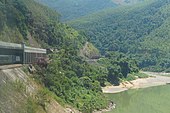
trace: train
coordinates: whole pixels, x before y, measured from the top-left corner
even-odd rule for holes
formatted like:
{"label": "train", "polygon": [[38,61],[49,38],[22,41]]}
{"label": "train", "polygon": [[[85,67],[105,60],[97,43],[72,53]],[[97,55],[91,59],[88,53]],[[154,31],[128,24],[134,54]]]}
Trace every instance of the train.
{"label": "train", "polygon": [[20,44],[10,43],[0,41],[0,65],[17,64],[32,64],[36,62],[37,62],[38,57],[39,58],[46,58],[47,52],[47,50],[46,49],[30,47],[27,46],[23,43]]}
{"label": "train", "polygon": [[20,56],[12,55],[0,55],[0,65],[4,65],[13,64],[18,64],[22,63],[21,58]]}

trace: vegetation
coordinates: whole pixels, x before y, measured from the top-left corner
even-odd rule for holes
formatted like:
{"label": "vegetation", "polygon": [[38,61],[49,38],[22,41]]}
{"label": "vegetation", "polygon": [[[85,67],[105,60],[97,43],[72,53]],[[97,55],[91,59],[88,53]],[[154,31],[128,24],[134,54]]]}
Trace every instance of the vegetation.
{"label": "vegetation", "polygon": [[100,12],[69,22],[72,26],[80,30],[84,30],[86,35],[93,44],[100,50],[103,55],[108,51],[116,51],[124,53],[130,57],[135,58],[138,62],[139,66],[145,70],[156,71],[161,71],[166,70],[169,66],[170,62],[169,61],[170,43],[168,38],[169,36],[169,29],[170,15],[169,11],[170,5],[170,0],[154,0],[146,1],[141,4],[137,4],[133,6],[129,6],[121,7],[114,9],[108,9]]}
{"label": "vegetation", "polygon": [[26,87],[22,82],[18,81],[14,82],[9,82],[8,80],[8,82],[4,84],[2,83],[0,86],[0,112],[11,112],[16,113],[20,112],[31,113],[35,113],[41,109],[38,108],[39,104],[37,103],[36,103],[35,99],[34,99],[29,95],[26,94],[25,87]]}
{"label": "vegetation", "polygon": [[113,84],[118,85],[120,81],[119,80],[123,78],[127,78],[128,74],[131,73],[137,73],[138,69],[135,61],[127,58],[122,54],[117,53],[108,53],[107,58],[103,58],[98,61],[99,65],[101,66],[90,64],[89,64],[85,61],[79,56],[76,55],[78,54],[73,48],[72,51],[67,51],[67,49],[71,49],[71,47],[67,47],[67,48],[60,50],[60,52],[55,54],[51,54],[50,57],[53,61],[48,65],[47,69],[43,70],[40,69],[39,74],[44,76],[39,76],[39,77],[45,85],[45,86],[49,88],[49,90],[53,92],[67,103],[76,107],[80,110],[85,113],[89,113],[95,110],[98,110],[104,108],[108,105],[107,98],[103,95],[101,90],[101,86],[105,86],[105,82],[109,82]]}
{"label": "vegetation", "polygon": [[140,72],[138,73],[132,73],[128,74],[128,77],[122,80],[126,81],[130,81],[134,80],[138,78],[148,78],[150,76],[144,73]]}
{"label": "vegetation", "polygon": [[142,1],[145,1],[143,0],[35,0],[49,7],[58,11],[61,15],[61,20],[64,21],[68,21],[72,20],[85,16],[89,14],[94,14],[92,13],[98,12],[104,9],[113,8],[124,5],[132,5]]}
{"label": "vegetation", "polygon": [[142,1],[145,1],[143,0],[111,0],[115,3],[121,5],[125,5],[129,4],[127,5],[131,4],[132,4],[132,5]]}
{"label": "vegetation", "polygon": [[116,4],[111,0],[35,0],[37,1],[44,4],[45,5],[49,6],[49,7],[54,9],[58,11],[61,15],[61,19],[64,21],[73,20],[86,15],[92,13],[93,13],[106,8],[116,7]]}
{"label": "vegetation", "polygon": [[[139,73],[139,69],[138,69],[136,61],[132,59],[130,59],[123,54],[123,53],[116,52],[106,53],[106,58],[102,58],[97,62],[107,69],[108,74],[107,75],[107,80],[111,83],[117,85],[121,82],[121,79],[128,79],[130,74],[137,73]],[[134,75],[133,77],[135,77]]]}
{"label": "vegetation", "polygon": [[99,70],[83,61],[81,57],[78,57],[75,53],[75,51],[69,51],[62,49],[59,53],[55,54],[52,54],[51,57],[53,61],[49,64],[48,68],[41,73],[40,74],[40,75],[44,75],[42,79],[42,80],[46,87],[47,87],[52,91],[59,97],[61,98],[67,103],[76,107],[80,110],[86,113],[87,112],[91,112],[96,109],[98,110],[107,106],[107,100],[104,96],[101,91],[100,81],[96,79],[104,76],[104,72],[102,76],[102,71],[101,69]]}
{"label": "vegetation", "polygon": [[84,46],[80,51],[80,56],[81,56],[88,59],[96,59],[100,58],[101,55],[100,54],[99,50],[95,47],[94,46],[92,43],[86,42]]}
{"label": "vegetation", "polygon": [[[101,91],[100,82],[99,82],[91,77],[97,77],[101,74],[96,69],[89,65],[84,61],[77,55],[80,47],[84,44],[86,38],[78,33],[78,32],[67,25],[63,24],[58,21],[58,14],[51,10],[31,0],[27,1],[28,0],[15,0],[17,1],[9,0],[1,1],[0,2],[3,7],[2,14],[4,16],[3,20],[4,24],[4,27],[2,26],[1,32],[5,32],[6,34],[1,33],[3,38],[4,35],[8,35],[5,29],[12,30],[17,30],[20,35],[22,39],[13,40],[10,36],[7,38],[11,39],[8,41],[15,42],[26,41],[28,44],[30,36],[45,47],[50,47],[57,48],[60,52],[51,56],[53,61],[43,73],[39,73],[45,76],[38,79],[43,80],[42,83],[53,92],[66,103],[78,108],[84,112],[90,112],[96,109],[101,109],[107,107],[107,100],[104,96]],[[48,100],[44,99],[44,93],[40,92],[37,98],[38,100],[34,98],[28,100],[28,106],[29,112],[33,112],[36,110],[36,106],[39,105],[45,110],[45,102]],[[10,13],[9,18],[6,12]],[[22,87],[19,84],[17,87],[18,88]],[[26,103],[22,104],[25,105]]]}
{"label": "vegetation", "polygon": [[[80,46],[80,43],[84,43],[83,42],[84,36],[80,35],[79,34],[78,32],[67,25],[63,24],[58,21],[59,15],[54,11],[49,9],[44,6],[40,5],[32,0],[29,1],[25,0],[14,0],[16,1],[10,0],[0,0],[0,17],[2,21],[0,21],[1,23],[0,35],[0,39],[4,41],[21,43],[23,41],[27,42],[28,45],[32,45],[37,46],[30,40],[34,40],[45,47],[49,47],[49,45],[58,48],[62,48],[62,46],[67,45],[74,42],[76,46]],[[76,40],[79,40],[79,44]]]}
{"label": "vegetation", "polygon": [[[5,41],[16,42],[26,41],[28,45],[29,44],[33,43],[29,40],[34,40],[40,44],[44,47],[55,48],[59,51],[49,55],[51,61],[47,68],[43,67],[39,70],[37,74],[39,75],[38,80],[44,85],[52,92],[56,95],[56,99],[67,104],[69,104],[77,108],[84,113],[90,113],[95,110],[106,108],[108,104],[107,98],[102,94],[101,86],[105,86],[105,82],[109,82],[113,84],[118,85],[121,78],[127,78],[129,73],[137,73],[139,70],[135,60],[125,56],[123,53],[117,52],[107,52],[106,57],[102,58],[98,60],[98,65],[88,64],[84,59],[84,58],[79,56],[79,52],[83,45],[87,45],[87,50],[86,56],[92,58],[95,54],[99,55],[99,51],[90,43],[86,43],[87,39],[85,35],[79,33],[79,32],[65,24],[59,22],[59,16],[56,12],[49,9],[48,8],[37,3],[32,0],[0,0],[0,5],[2,10],[0,10],[0,17],[4,21],[1,21],[0,39]],[[48,101],[47,94],[48,96],[49,92],[45,90],[38,93],[35,98],[28,99],[28,112],[35,112],[38,106],[40,106],[45,110],[45,105]],[[18,82],[17,88],[22,89],[22,85]],[[8,31],[12,31],[8,35]],[[11,38],[12,35],[15,39]],[[3,37],[7,36],[7,38]]]}

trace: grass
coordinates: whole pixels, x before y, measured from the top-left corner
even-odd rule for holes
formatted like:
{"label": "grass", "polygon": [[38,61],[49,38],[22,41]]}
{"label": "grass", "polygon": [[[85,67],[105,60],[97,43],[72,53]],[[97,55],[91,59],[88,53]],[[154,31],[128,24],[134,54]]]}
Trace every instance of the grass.
{"label": "grass", "polygon": [[128,77],[123,79],[123,81],[130,81],[134,80],[138,78],[148,78],[150,76],[144,73],[138,72],[140,73],[132,73],[128,74]]}
{"label": "grass", "polygon": [[11,83],[14,87],[16,91],[24,93],[26,92],[26,88],[25,83],[24,85],[21,81],[17,80],[16,81]]}
{"label": "grass", "polygon": [[131,81],[136,79],[137,77],[134,76],[134,74],[128,74],[127,78],[123,79],[126,81]]}
{"label": "grass", "polygon": [[170,77],[170,74],[161,74],[161,76],[163,76]]}
{"label": "grass", "polygon": [[144,73],[138,72],[140,73],[135,74],[140,78],[148,78],[150,76]]}

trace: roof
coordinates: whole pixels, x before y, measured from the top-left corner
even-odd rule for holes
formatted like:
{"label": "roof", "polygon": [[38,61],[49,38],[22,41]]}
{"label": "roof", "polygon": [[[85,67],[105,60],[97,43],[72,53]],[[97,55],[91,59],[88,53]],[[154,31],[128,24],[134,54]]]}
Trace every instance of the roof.
{"label": "roof", "polygon": [[11,43],[5,42],[0,41],[0,48],[11,49],[22,49],[22,45],[20,44]]}
{"label": "roof", "polygon": [[42,53],[46,54],[47,53],[46,49],[36,48],[25,46],[24,52],[31,53]]}
{"label": "roof", "polygon": [[[15,49],[19,50],[23,50],[22,44],[18,44],[5,42],[0,41],[0,48],[9,49],[14,49],[17,50]],[[31,53],[41,53],[46,54],[47,53],[46,49],[36,48],[25,46],[24,47],[24,52]]]}

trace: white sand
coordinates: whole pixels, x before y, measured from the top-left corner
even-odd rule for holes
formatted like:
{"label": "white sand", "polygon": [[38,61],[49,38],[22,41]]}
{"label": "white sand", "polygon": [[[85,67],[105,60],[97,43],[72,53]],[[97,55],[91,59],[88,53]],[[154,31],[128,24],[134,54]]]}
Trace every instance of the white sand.
{"label": "white sand", "polygon": [[165,85],[170,83],[170,77],[162,76],[159,75],[163,75],[170,74],[170,73],[160,73],[146,72],[142,72],[148,74],[149,76],[153,76],[152,77],[139,79],[134,80],[130,82],[126,82],[122,83],[118,86],[111,86],[103,87],[102,89],[104,93],[116,93],[125,91],[129,89],[132,89],[145,88],[154,86]]}

